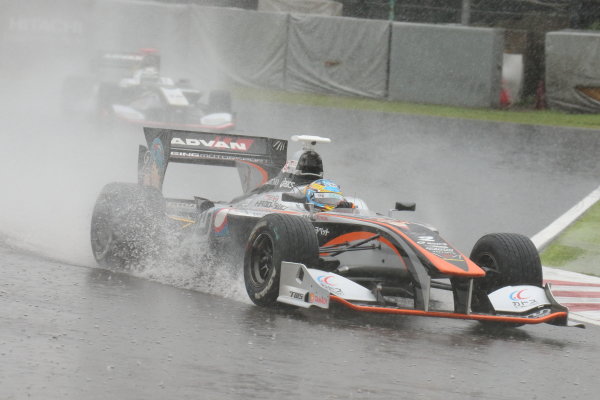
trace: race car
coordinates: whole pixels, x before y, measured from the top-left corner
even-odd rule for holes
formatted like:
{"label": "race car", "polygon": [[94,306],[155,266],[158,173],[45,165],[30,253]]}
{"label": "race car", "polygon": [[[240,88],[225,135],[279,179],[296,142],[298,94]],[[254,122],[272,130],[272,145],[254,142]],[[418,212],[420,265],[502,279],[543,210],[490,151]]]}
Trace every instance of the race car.
{"label": "race car", "polygon": [[172,127],[184,129],[191,129],[227,131],[235,126],[234,115],[232,111],[230,92],[223,90],[215,90],[205,93],[193,87],[189,80],[183,79],[176,81],[160,74],[160,57],[154,49],[143,49],[137,53],[103,53],[93,63],[96,76],[71,76],[63,83],[63,111],[70,114],[74,112],[90,111],[102,123],[118,121],[137,126]]}
{"label": "race car", "polygon": [[[331,139],[314,136],[293,136],[292,140],[303,143],[303,148],[287,161],[288,141],[265,137],[145,128],[146,146],[140,146],[138,157],[138,183],[110,183],[103,188],[95,204],[91,224],[91,242],[93,253],[99,265],[111,268],[127,268],[171,253],[195,263],[197,258],[185,256],[199,250],[242,267],[246,290],[251,300],[259,306],[274,306],[281,303],[306,308],[312,307],[329,308],[333,303],[363,312],[454,318],[515,326],[545,322],[556,325],[573,325],[568,318],[568,309],[555,300],[548,285],[543,286],[541,263],[536,248],[526,236],[509,233],[488,234],[480,238],[468,258],[442,238],[437,230],[427,225],[396,218],[400,212],[414,210],[415,204],[399,202],[385,215],[372,211],[360,198],[344,197],[334,184],[323,179],[323,162],[315,147]],[[229,201],[215,201],[203,197],[183,198],[164,198],[162,191],[167,166],[173,163],[232,167],[238,170],[243,194]],[[453,306],[447,307],[432,298],[435,291],[452,292]],[[200,167],[197,179],[203,178]]]}

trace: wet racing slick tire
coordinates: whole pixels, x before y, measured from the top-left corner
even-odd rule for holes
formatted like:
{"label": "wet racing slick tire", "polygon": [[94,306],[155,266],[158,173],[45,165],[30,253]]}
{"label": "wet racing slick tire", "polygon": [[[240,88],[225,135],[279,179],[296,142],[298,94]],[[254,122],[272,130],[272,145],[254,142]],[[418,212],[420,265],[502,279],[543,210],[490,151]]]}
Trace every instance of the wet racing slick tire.
{"label": "wet racing slick tire", "polygon": [[112,268],[129,268],[151,257],[159,256],[162,248],[161,244],[164,238],[165,216],[165,201],[161,193],[156,189],[128,183],[110,183],[105,186],[98,197],[94,207],[91,224],[91,244],[94,257],[100,266]]}
{"label": "wet racing slick tire", "polygon": [[319,254],[318,240],[312,224],[307,219],[296,216],[283,214],[268,214],[259,220],[253,229],[247,242],[244,258],[244,279],[247,292],[251,300],[259,306],[274,306],[279,293],[279,286],[282,261],[302,263],[308,267],[317,265]]}
{"label": "wet racing slick tire", "polygon": [[[493,313],[493,308],[487,296],[490,293],[504,286],[517,285],[527,285],[542,286],[542,267],[538,252],[532,241],[527,237],[519,234],[507,233],[496,233],[486,235],[479,239],[474,246],[470,256],[471,260],[486,271],[486,277],[474,280],[472,304],[471,308],[474,312]],[[507,324],[513,326],[519,326],[516,324]]]}

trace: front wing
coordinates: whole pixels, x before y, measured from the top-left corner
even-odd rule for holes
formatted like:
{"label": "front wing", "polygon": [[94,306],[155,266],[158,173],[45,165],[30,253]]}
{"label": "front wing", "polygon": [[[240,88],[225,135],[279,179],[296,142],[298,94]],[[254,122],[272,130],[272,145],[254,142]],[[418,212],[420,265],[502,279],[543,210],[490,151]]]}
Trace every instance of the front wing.
{"label": "front wing", "polygon": [[511,324],[532,324],[547,323],[555,325],[584,327],[583,325],[570,322],[568,318],[568,308],[558,303],[552,294],[548,284],[543,288],[527,285],[503,287],[487,296],[496,313],[459,313],[450,311],[424,310],[379,304],[375,295],[364,287],[342,276],[328,272],[308,268],[303,264],[287,262],[282,262],[279,295],[276,301],[305,308],[313,306],[328,308],[332,302],[336,303],[356,311],[384,314],[408,315],[473,320]]}

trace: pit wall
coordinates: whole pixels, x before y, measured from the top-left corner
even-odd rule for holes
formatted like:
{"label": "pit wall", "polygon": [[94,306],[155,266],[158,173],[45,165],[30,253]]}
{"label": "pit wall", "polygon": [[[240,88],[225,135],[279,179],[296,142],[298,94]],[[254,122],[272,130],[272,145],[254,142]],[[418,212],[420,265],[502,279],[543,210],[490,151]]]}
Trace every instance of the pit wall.
{"label": "pit wall", "polygon": [[[70,0],[56,0],[51,3],[56,11],[51,18],[67,21],[77,27],[78,42],[70,48],[75,52],[69,61],[73,65],[84,65],[99,52],[128,52],[150,47],[160,50],[164,75],[191,78],[194,85],[214,87],[233,84],[298,92],[321,93],[434,104],[476,107],[497,107],[500,92],[503,45],[503,30],[392,22],[341,17],[261,12],[230,8],[170,4],[131,0],[84,0],[74,9]],[[54,23],[62,32],[38,32],[45,23],[33,3],[47,4],[47,0],[5,0],[0,8],[0,50],[5,54],[22,47],[24,41],[34,41],[42,33],[46,42],[56,39],[56,49],[60,48],[71,32]]]}
{"label": "pit wall", "polygon": [[548,104],[551,108],[560,109],[573,112],[579,112],[596,113],[600,112],[600,33],[588,32],[560,31],[558,32],[549,32],[546,36],[546,97]]}
{"label": "pit wall", "polygon": [[392,23],[392,27],[388,97],[392,100],[411,102],[472,107],[495,107],[499,104],[502,70],[504,39],[503,31],[498,29],[406,23]]}
{"label": "pit wall", "polygon": [[385,98],[387,93],[387,84],[389,53],[390,24],[383,21],[338,17],[313,16],[302,14],[290,14],[288,33],[285,78],[285,90],[294,91],[359,96],[375,98]]}

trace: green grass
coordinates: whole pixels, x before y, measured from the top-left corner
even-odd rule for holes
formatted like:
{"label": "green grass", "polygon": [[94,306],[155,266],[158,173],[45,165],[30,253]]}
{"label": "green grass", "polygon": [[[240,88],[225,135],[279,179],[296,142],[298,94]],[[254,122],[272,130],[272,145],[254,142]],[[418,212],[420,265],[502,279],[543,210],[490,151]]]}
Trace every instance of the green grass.
{"label": "green grass", "polygon": [[552,245],[544,251],[542,259],[543,265],[555,267],[560,267],[565,265],[568,263],[573,262],[585,254],[585,250],[581,249],[577,247],[567,246],[558,243]]}
{"label": "green grass", "polygon": [[572,114],[549,110],[534,110],[525,106],[520,106],[505,110],[486,109],[417,104],[372,99],[301,93],[292,93],[281,91],[236,87],[233,92],[235,98],[247,100],[329,107],[347,109],[355,109],[398,113],[491,121],[525,124],[559,126],[583,128],[600,129],[600,114]]}
{"label": "green grass", "polygon": [[543,265],[569,270],[582,273],[600,276],[600,201],[589,209],[577,220],[560,234],[541,254],[542,261]]}

